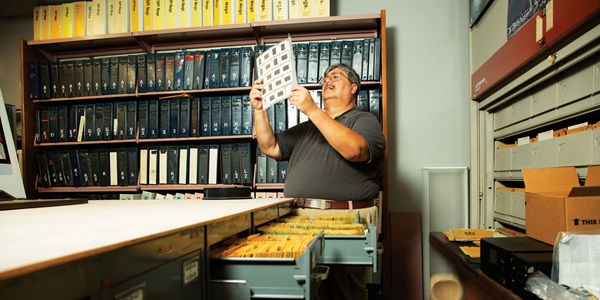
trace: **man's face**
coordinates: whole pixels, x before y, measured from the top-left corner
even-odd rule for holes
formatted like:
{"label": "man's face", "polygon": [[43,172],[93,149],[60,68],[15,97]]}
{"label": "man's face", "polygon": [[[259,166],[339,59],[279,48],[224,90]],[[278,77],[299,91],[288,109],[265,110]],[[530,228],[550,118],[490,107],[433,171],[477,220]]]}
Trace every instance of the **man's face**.
{"label": "man's face", "polygon": [[336,68],[330,71],[325,78],[322,87],[322,97],[323,101],[327,101],[331,99],[336,99],[345,103],[353,99],[352,95],[355,90],[354,86],[349,80],[347,74],[340,69]]}

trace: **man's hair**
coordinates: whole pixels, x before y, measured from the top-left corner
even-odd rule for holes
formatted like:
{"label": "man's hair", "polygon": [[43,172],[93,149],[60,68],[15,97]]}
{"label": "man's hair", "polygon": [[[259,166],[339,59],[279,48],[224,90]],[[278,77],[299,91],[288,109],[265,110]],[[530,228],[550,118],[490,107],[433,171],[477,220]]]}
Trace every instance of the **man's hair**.
{"label": "man's hair", "polygon": [[357,95],[361,85],[361,79],[359,75],[357,73],[352,67],[342,63],[337,63],[339,64],[334,64],[329,66],[325,71],[323,75],[324,76],[325,76],[332,70],[338,68],[342,70],[347,76],[350,82],[357,85],[357,90],[355,96]]}

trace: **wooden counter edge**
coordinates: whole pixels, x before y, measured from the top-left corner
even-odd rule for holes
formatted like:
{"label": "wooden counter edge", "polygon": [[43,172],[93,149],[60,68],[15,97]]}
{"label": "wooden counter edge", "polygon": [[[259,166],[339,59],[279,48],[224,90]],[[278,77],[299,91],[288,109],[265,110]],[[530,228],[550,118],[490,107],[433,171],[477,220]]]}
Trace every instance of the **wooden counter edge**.
{"label": "wooden counter edge", "polygon": [[436,249],[441,254],[459,271],[463,280],[472,282],[489,296],[499,300],[513,299],[517,300],[521,298],[480,271],[476,271],[468,267],[462,256],[456,254],[456,253],[446,245],[450,243],[442,232],[431,232],[429,236],[429,241],[432,247]]}

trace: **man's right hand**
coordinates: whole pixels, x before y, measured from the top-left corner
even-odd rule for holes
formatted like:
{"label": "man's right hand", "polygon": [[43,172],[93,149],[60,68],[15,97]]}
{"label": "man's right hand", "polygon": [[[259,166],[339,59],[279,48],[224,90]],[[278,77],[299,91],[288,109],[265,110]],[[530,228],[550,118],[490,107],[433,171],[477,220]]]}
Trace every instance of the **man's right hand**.
{"label": "man's right hand", "polygon": [[263,89],[262,80],[254,80],[253,85],[249,95],[252,105],[255,110],[262,110],[263,108],[262,93]]}

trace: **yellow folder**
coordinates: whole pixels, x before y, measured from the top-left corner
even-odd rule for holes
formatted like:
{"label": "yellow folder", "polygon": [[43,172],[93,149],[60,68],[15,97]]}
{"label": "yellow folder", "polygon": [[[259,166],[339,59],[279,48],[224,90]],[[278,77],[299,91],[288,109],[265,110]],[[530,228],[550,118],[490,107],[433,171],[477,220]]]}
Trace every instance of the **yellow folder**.
{"label": "yellow folder", "polygon": [[34,6],[33,11],[33,39],[36,40],[41,40],[42,38],[42,32],[41,34],[42,26],[42,15],[41,17],[42,11],[42,7],[40,6]]}
{"label": "yellow folder", "polygon": [[86,35],[87,25],[87,10],[86,12],[87,5],[87,1],[77,1],[73,3],[73,37],[82,37]]}
{"label": "yellow folder", "polygon": [[56,5],[50,5],[50,13],[49,18],[50,16],[49,26],[50,24],[49,31],[49,38],[52,39],[57,39],[61,37],[61,28],[62,10],[62,6],[63,5],[60,4]]}

